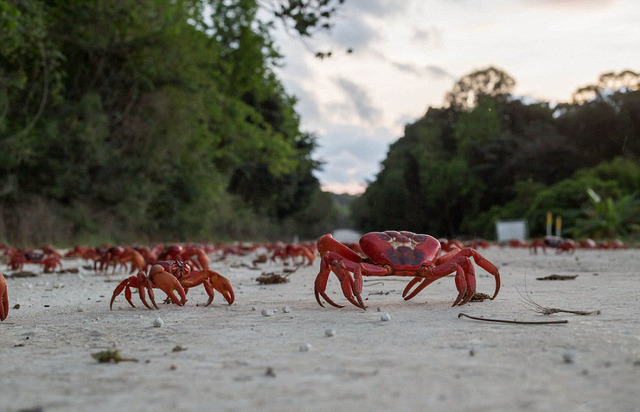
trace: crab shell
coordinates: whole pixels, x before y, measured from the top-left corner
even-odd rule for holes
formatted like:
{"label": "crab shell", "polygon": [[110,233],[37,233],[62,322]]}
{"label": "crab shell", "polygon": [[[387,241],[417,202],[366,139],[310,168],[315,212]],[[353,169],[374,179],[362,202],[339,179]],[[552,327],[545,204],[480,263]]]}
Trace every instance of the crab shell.
{"label": "crab shell", "polygon": [[387,265],[392,266],[395,272],[416,272],[421,266],[433,266],[436,259],[439,255],[441,250],[441,245],[439,241],[431,236],[423,234],[417,234],[406,231],[386,231],[384,232],[370,232],[361,237],[359,243],[362,250],[370,260],[373,263],[377,265]]}

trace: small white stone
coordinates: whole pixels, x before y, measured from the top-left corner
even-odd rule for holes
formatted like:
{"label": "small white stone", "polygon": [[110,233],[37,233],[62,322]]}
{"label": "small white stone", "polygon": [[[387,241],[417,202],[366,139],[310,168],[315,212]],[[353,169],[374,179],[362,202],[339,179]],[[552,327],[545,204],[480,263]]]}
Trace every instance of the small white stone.
{"label": "small white stone", "polygon": [[76,309],[77,312],[82,312],[84,311],[84,307],[83,306],[79,304]]}
{"label": "small white stone", "polygon": [[384,321],[390,321],[391,317],[390,314],[385,312],[381,317],[381,320]]}
{"label": "small white stone", "polygon": [[289,313],[291,312],[291,308],[288,306],[284,306],[282,309],[283,312],[285,313]]}
{"label": "small white stone", "polygon": [[330,337],[331,337],[335,336],[336,332],[336,330],[332,328],[325,330],[325,336]]}
{"label": "small white stone", "polygon": [[303,343],[305,344],[300,345],[299,350],[302,352],[306,352],[310,350],[312,346],[308,343]]}
{"label": "small white stone", "polygon": [[155,327],[162,327],[164,323],[164,321],[159,317],[158,317],[154,320],[153,325]]}
{"label": "small white stone", "polygon": [[253,306],[251,308],[252,312],[253,311],[257,310],[257,307]]}
{"label": "small white stone", "polygon": [[275,312],[271,309],[263,309],[261,312],[262,315],[265,316],[272,316],[274,313]]}

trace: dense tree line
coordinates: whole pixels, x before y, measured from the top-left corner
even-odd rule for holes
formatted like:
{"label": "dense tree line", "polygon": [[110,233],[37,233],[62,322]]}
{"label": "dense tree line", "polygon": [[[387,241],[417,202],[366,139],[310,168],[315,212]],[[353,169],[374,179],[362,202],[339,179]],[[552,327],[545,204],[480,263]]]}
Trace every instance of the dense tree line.
{"label": "dense tree line", "polygon": [[[261,2],[254,0],[107,0],[82,1],[0,0],[0,219],[0,239],[13,243],[184,240],[291,235],[314,236],[333,218],[330,195],[322,192],[312,172],[319,166],[311,157],[316,138],[300,131],[300,121],[294,109],[295,99],[287,94],[271,69],[281,61],[270,35],[274,22],[257,18]],[[268,1],[273,18],[281,20],[302,37],[329,25],[329,19],[342,0]]]}
{"label": "dense tree line", "polygon": [[[504,71],[490,67],[469,74],[458,81],[446,97],[444,108],[430,107],[423,117],[405,127],[404,135],[391,145],[377,177],[352,205],[352,214],[358,227],[363,230],[404,229],[441,236],[493,238],[495,220],[524,218],[528,220],[532,235],[543,235],[547,210],[565,217],[565,227],[575,236],[613,236],[629,234],[640,224],[640,89],[640,75],[630,71],[603,74],[597,83],[578,89],[571,103],[554,106],[546,102],[533,102],[511,95],[516,81]],[[613,218],[602,220],[599,231],[588,229],[597,209],[602,214],[612,213],[628,217],[613,231]],[[589,189],[611,205],[605,213],[602,204],[595,207]],[[614,210],[616,206],[625,208],[624,212]]]}

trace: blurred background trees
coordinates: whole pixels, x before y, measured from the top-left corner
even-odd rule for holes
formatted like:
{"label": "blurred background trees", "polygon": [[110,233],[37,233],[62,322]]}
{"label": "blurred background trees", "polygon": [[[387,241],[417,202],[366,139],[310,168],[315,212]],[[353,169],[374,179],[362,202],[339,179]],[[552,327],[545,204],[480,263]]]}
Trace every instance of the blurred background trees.
{"label": "blurred background trees", "polygon": [[[258,18],[259,2],[252,0],[110,0],[84,1],[0,0],[0,235],[0,239],[19,244],[149,240],[184,240],[290,236],[312,227],[320,231],[331,225],[333,204],[322,195],[313,171],[320,165],[311,159],[316,137],[301,131],[294,98],[287,94],[272,70],[281,60],[270,36],[272,22]],[[271,20],[281,20],[302,37],[327,27],[331,15],[343,0],[272,1]],[[313,217],[306,210],[325,210]]]}
{"label": "blurred background trees", "polygon": [[[607,238],[638,233],[638,198],[640,191],[640,75],[631,71],[603,74],[596,84],[580,88],[574,95],[571,103],[553,106],[545,102],[528,101],[511,95],[515,80],[505,72],[493,66],[469,74],[458,81],[446,96],[444,108],[430,108],[422,118],[406,126],[404,135],[391,146],[379,173],[363,195],[353,201],[352,214],[360,230],[401,229],[430,233],[442,237],[495,238],[494,225],[497,219],[527,219],[532,236],[544,236],[545,215],[549,211],[564,218],[565,236]],[[590,193],[596,193],[603,199],[596,203]]]}
{"label": "blurred background trees", "polygon": [[[300,237],[309,238],[353,222],[361,230],[403,229],[453,237],[493,237],[495,219],[527,218],[532,235],[542,235],[547,210],[563,216],[568,233],[577,236],[613,236],[634,234],[640,188],[640,76],[631,70],[604,74],[593,84],[578,88],[571,103],[554,105],[513,96],[516,80],[500,68],[489,67],[469,73],[454,84],[441,107],[430,107],[423,117],[406,126],[404,135],[391,145],[379,173],[361,197],[337,196],[322,192],[314,173],[321,165],[312,158],[317,138],[301,130],[294,97],[287,94],[273,70],[282,60],[270,34],[275,22],[281,22],[292,33],[303,39],[331,26],[331,17],[344,0],[104,0],[88,1],[0,0],[0,240],[15,244],[123,242],[157,240],[164,241]],[[594,203],[593,192],[602,200]]]}

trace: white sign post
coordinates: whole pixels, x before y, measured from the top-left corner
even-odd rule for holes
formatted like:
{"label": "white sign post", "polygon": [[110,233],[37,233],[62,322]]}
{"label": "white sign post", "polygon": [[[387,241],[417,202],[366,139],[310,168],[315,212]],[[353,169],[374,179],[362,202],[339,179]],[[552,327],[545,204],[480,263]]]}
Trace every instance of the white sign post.
{"label": "white sign post", "polygon": [[528,239],[528,226],[526,220],[510,220],[506,221],[496,221],[496,230],[497,238],[498,242],[506,242],[512,239],[524,240]]}

